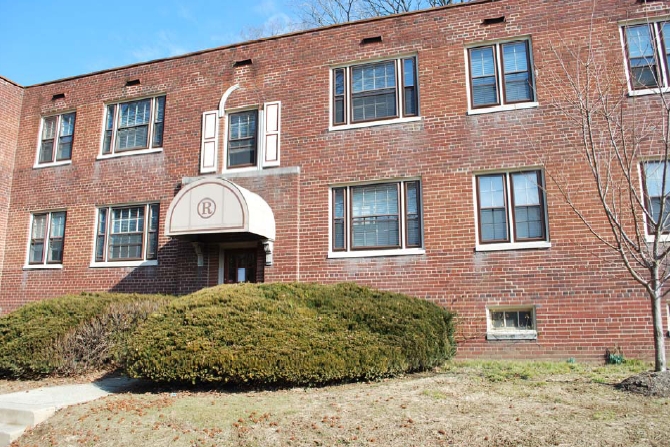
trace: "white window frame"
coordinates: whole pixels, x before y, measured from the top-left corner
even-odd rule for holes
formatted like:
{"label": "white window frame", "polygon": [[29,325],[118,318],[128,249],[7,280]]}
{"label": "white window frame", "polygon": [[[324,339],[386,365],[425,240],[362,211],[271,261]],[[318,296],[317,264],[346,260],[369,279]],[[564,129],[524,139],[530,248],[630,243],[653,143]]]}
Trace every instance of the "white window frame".
{"label": "white window frame", "polygon": [[[34,212],[30,214],[27,242],[26,257],[23,269],[63,269],[63,261],[56,263],[49,263],[48,258],[50,249],[49,246],[50,234],[52,223],[52,215],[58,213],[65,213],[65,222],[64,227],[67,227],[67,211],[64,209],[54,209],[56,210]],[[40,263],[30,263],[30,253],[34,221],[35,215],[47,215],[45,232],[43,258]],[[65,231],[63,237],[63,256],[64,252]]]}
{"label": "white window frame", "polygon": [[[378,58],[335,65],[330,67],[329,74],[329,131],[333,131],[344,130],[408,122],[421,121],[421,98],[419,80],[419,59],[417,54],[405,54],[392,57]],[[351,121],[351,70],[353,67],[377,63],[386,61],[394,61],[396,66],[396,102],[398,114],[397,118],[382,119],[353,123]],[[415,60],[415,85],[417,101],[417,115],[404,116],[404,89],[402,60],[412,58]],[[334,89],[335,71],[339,69],[344,69],[345,85],[345,104],[344,108],[345,118],[345,124],[334,124]]]}
{"label": "white window frame", "polygon": [[[418,178],[404,178],[330,185],[328,193],[328,258],[354,258],[390,256],[421,255],[425,254],[423,198],[423,182]],[[367,250],[352,250],[350,238],[351,220],[349,213],[351,197],[351,188],[362,186],[380,184],[399,184],[401,191],[399,205],[400,222],[399,220],[400,242],[401,246],[397,248],[382,248]],[[421,235],[421,242],[420,247],[406,247],[406,241],[406,192],[405,183],[417,182],[419,186],[419,227]],[[344,221],[344,228],[345,250],[339,251],[333,249],[333,210],[334,196],[333,191],[340,188],[347,188],[344,205],[346,210]]]}
{"label": "white window frame", "polygon": [[[100,151],[97,157],[98,160],[103,159],[145,154],[155,153],[163,151],[163,144],[159,147],[153,147],[153,143],[155,123],[156,100],[161,97],[165,98],[164,102],[163,117],[163,128],[162,143],[164,143],[165,135],[165,115],[167,104],[167,95],[164,93],[151,96],[135,98],[121,101],[105,103],[103,108],[102,121],[102,129],[100,143]],[[151,119],[148,125],[148,135],[147,137],[148,147],[144,148],[120,150],[115,149],[119,127],[119,111],[121,105],[133,102],[146,100],[151,99],[150,115]],[[109,153],[104,153],[104,145],[107,128],[107,115],[109,106],[115,106],[114,111],[112,134]]]}
{"label": "white window frame", "polygon": [[[67,165],[72,163],[72,153],[74,145],[74,132],[76,128],[76,123],[77,117],[76,110],[61,111],[57,114],[43,116],[40,121],[37,143],[37,150],[33,168],[37,169],[56,166]],[[58,142],[60,138],[60,129],[62,116],[71,114],[75,114],[75,121],[72,138],[70,159],[56,160],[56,156],[58,149]],[[57,117],[56,124],[56,132],[54,138],[54,145],[52,154],[53,156],[53,161],[49,162],[39,163],[42,143],[42,135],[45,120],[53,117]]]}
{"label": "white window frame", "polygon": [[[473,205],[474,209],[476,242],[475,251],[497,251],[527,249],[543,249],[551,247],[549,231],[548,212],[546,188],[546,179],[543,168],[539,167],[525,167],[515,169],[484,171],[474,173],[472,177]],[[545,240],[533,241],[516,241],[513,226],[515,223],[512,206],[510,174],[529,172],[533,172],[540,170],[543,184],[540,186],[543,192],[542,197],[543,201],[542,205],[544,222]],[[477,178],[485,175],[504,175],[506,192],[505,205],[509,236],[509,242],[491,243],[481,243],[480,239],[479,210],[479,202],[477,183]]]}
{"label": "white window frame", "polygon": [[[519,36],[510,39],[490,41],[486,41],[469,44],[464,48],[466,93],[468,108],[467,114],[472,115],[492,113],[505,111],[518,110],[533,108],[537,108],[539,104],[537,97],[537,84],[535,75],[531,36]],[[529,64],[530,64],[529,71],[532,78],[532,84],[533,100],[525,102],[504,103],[503,89],[504,89],[502,60],[501,53],[501,49],[503,44],[522,41],[527,42]],[[496,83],[500,99],[500,104],[484,107],[474,108],[472,102],[472,91],[470,61],[469,50],[488,46],[494,46],[496,62]]]}
{"label": "white window frame", "polygon": [[[623,68],[626,76],[629,96],[640,96],[670,92],[670,69],[667,65],[665,54],[662,53],[663,45],[660,29],[660,25],[664,22],[670,22],[670,16],[666,16],[627,21],[619,23],[619,27],[620,39],[623,57]],[[644,24],[653,26],[653,39],[656,45],[655,51],[655,55],[661,74],[661,85],[653,88],[638,89],[634,89],[632,81],[625,32],[625,28],[631,26],[644,25]]]}
{"label": "white window frame", "polygon": [[[158,265],[158,254],[160,238],[160,202],[144,202],[142,203],[133,203],[117,205],[101,206],[97,207],[95,211],[95,218],[93,232],[93,247],[90,267],[130,267]],[[119,260],[117,261],[109,259],[109,239],[111,232],[111,217],[113,210],[118,209],[130,208],[145,207],[142,249],[142,259],[136,260]],[[158,224],[156,231],[157,236],[156,259],[147,259],[147,254],[149,231],[150,207],[157,204],[159,217]],[[96,255],[98,232],[98,226],[101,209],[107,209],[107,218],[105,236],[104,240],[103,261],[96,261]]]}
{"label": "white window frame", "polygon": [[[648,158],[650,159],[643,159],[639,162],[638,167],[639,171],[640,187],[642,202],[645,208],[644,212],[652,212],[648,208],[648,195],[646,181],[646,177],[644,169],[644,165],[648,163],[662,163],[663,159]],[[643,217],[643,222],[645,238],[647,242],[654,242],[655,237],[650,230],[648,218],[647,218],[646,213]],[[670,232],[659,235],[659,240],[665,242],[670,241]],[[668,168],[668,172],[670,172],[670,160],[667,160]],[[668,196],[670,196],[669,192]]]}
{"label": "white window frame", "polygon": [[[522,305],[516,306],[495,306],[487,306],[486,310],[487,316],[487,333],[486,337],[488,341],[505,340],[536,340],[538,335],[537,330],[536,307],[531,305],[526,306]],[[520,312],[518,311],[530,312],[531,314],[533,329],[507,328],[493,328],[493,322],[492,313],[497,312]]]}
{"label": "white window frame", "polygon": [[[262,146],[263,134],[262,130],[264,125],[264,111],[256,105],[255,106],[236,108],[237,109],[226,110],[225,114],[223,134],[223,149],[222,172],[245,172],[258,171],[263,169],[261,160],[264,158],[264,152]],[[250,111],[256,111],[257,122],[256,125],[256,164],[251,166],[231,167],[228,166],[228,153],[230,121],[230,116],[240,113],[248,112]]]}

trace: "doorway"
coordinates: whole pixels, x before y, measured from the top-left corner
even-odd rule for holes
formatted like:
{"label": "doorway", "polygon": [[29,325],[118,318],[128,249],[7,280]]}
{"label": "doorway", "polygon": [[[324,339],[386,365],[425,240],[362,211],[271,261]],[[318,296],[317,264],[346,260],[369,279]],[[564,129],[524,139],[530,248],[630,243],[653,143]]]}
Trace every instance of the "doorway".
{"label": "doorway", "polygon": [[245,249],[221,249],[220,254],[220,267],[223,263],[219,276],[219,283],[232,284],[245,282],[249,282],[253,283],[257,282],[257,248],[247,248]]}

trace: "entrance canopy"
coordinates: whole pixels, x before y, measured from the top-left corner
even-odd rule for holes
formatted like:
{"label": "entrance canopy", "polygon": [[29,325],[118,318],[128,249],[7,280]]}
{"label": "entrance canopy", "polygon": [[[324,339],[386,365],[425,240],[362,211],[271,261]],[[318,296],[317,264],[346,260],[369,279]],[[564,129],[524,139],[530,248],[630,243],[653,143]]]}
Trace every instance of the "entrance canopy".
{"label": "entrance canopy", "polygon": [[168,210],[165,225],[165,236],[192,239],[196,236],[203,235],[245,233],[258,236],[271,241],[275,240],[275,221],[273,213],[269,205],[258,195],[228,180],[217,178],[206,178],[187,184],[174,198]]}

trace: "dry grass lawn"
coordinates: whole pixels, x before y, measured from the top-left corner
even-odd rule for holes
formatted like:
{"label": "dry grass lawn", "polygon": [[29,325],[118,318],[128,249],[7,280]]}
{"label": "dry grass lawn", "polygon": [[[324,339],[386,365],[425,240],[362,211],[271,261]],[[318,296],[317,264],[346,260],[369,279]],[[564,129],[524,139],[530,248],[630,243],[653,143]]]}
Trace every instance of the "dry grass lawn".
{"label": "dry grass lawn", "polygon": [[[338,386],[265,391],[197,390],[144,390],[113,396],[62,410],[15,442],[12,447],[83,446],[119,447],[142,446],[394,446],[670,446],[670,399],[649,398],[616,390],[612,384],[650,366],[639,364],[600,367],[563,363],[481,362],[450,362],[438,371],[379,382],[350,384]],[[0,382],[0,392],[14,391],[20,382]]]}

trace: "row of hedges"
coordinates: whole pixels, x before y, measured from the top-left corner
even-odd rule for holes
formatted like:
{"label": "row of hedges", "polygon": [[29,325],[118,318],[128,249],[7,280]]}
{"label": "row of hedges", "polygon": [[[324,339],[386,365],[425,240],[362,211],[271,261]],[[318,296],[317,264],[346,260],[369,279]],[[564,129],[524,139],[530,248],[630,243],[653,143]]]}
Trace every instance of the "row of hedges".
{"label": "row of hedges", "polygon": [[18,377],[49,374],[74,374],[91,366],[117,361],[129,375],[164,382],[300,385],[380,378],[429,368],[442,363],[454,353],[452,313],[426,301],[349,284],[329,285],[299,284],[248,284],[207,289],[170,301],[165,297],[107,294],[85,295],[45,301],[24,308],[0,320],[0,374]]}

